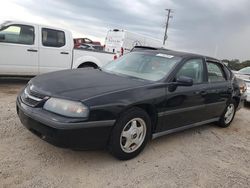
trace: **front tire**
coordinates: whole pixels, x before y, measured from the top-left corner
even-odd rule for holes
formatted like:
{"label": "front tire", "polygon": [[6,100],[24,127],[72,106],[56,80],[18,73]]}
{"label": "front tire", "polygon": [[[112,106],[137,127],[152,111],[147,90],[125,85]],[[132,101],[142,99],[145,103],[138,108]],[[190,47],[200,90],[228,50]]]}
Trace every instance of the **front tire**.
{"label": "front tire", "polygon": [[121,115],[121,116],[117,121],[112,133],[109,145],[109,149],[112,155],[121,160],[128,160],[133,158],[137,156],[144,148],[146,144],[150,137],[151,129],[151,121],[147,113],[143,110],[139,108],[132,108]]}
{"label": "front tire", "polygon": [[218,127],[219,126],[223,128],[227,128],[226,127],[230,126],[230,125],[234,118],[236,111],[236,103],[233,99],[227,106],[225,110],[218,123]]}

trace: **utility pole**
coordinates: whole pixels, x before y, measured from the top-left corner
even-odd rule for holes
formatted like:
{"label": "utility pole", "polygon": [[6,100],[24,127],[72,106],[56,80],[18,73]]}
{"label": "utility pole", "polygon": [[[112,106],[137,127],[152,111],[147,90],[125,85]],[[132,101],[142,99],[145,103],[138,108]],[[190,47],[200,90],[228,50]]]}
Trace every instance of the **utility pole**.
{"label": "utility pole", "polygon": [[172,9],[165,9],[167,12],[167,19],[165,28],[165,32],[163,42],[163,44],[164,46],[168,37],[167,33],[169,25],[169,22],[170,18],[174,17],[170,14],[173,13]]}

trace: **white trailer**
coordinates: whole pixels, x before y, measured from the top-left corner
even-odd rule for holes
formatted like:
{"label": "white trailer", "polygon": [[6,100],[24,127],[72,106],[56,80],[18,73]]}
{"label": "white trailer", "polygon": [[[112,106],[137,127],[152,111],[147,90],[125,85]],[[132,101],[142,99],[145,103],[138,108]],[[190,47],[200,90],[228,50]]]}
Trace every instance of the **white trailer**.
{"label": "white trailer", "polygon": [[160,48],[158,47],[163,47],[163,45],[161,41],[157,39],[128,31],[124,30],[114,29],[108,31],[105,41],[105,46],[104,50],[107,52],[110,52],[118,54],[120,56],[126,53],[130,52],[131,49],[135,46],[146,46],[155,47]]}

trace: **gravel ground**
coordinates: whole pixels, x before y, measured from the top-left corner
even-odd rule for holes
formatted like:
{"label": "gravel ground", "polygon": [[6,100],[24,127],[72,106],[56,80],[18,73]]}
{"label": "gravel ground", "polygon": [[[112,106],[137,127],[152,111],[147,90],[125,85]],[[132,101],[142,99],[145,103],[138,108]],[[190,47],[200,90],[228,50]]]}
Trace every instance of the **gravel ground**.
{"label": "gravel ground", "polygon": [[22,126],[16,114],[15,107],[15,99],[18,92],[24,85],[28,81],[12,80],[1,80],[0,81],[0,187],[66,187],[174,187],[243,187],[250,188],[250,108],[244,108],[238,112],[232,125],[226,129],[222,129],[212,125],[207,125],[167,136],[151,141],[145,149],[143,153],[136,158],[129,161],[119,161],[115,159],[105,151],[74,151],[55,147],[43,141],[32,134]]}

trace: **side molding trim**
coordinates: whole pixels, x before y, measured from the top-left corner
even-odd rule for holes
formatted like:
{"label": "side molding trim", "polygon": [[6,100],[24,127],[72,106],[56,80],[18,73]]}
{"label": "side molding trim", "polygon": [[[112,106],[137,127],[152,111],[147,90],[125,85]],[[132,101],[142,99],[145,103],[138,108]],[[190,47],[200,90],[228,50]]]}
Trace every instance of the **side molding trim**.
{"label": "side molding trim", "polygon": [[185,126],[180,127],[164,131],[156,133],[155,132],[152,136],[152,140],[153,139],[166,135],[177,132],[185,130],[191,128],[199,126],[210,123],[214,122],[219,121],[220,118],[218,117],[219,118],[215,118],[200,122],[199,122]]}

